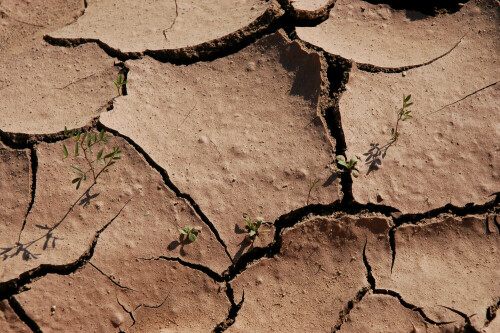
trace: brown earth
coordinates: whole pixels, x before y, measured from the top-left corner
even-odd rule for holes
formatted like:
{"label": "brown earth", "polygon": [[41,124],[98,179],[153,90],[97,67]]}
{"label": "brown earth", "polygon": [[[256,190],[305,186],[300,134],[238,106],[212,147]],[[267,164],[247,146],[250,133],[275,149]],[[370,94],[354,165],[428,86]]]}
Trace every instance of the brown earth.
{"label": "brown earth", "polygon": [[[500,109],[497,102],[500,97],[500,4],[494,0],[470,0],[462,4],[414,2],[390,6],[391,1],[325,0],[168,1],[60,0],[0,0],[0,161],[0,332],[437,332],[499,332],[500,281]],[[96,135],[105,130],[110,140],[75,154],[75,139],[63,135],[64,126]],[[397,141],[390,138],[404,94],[411,94],[413,118],[399,124]],[[335,161],[338,155],[357,158],[358,178]],[[110,166],[92,161],[110,153],[116,146],[122,158]],[[257,235],[251,238],[243,217],[265,220]],[[188,226],[200,230],[194,243],[178,231]],[[121,74],[127,82],[119,89],[112,83]],[[80,172],[87,178],[76,188]],[[71,156],[64,157],[63,144]]]}

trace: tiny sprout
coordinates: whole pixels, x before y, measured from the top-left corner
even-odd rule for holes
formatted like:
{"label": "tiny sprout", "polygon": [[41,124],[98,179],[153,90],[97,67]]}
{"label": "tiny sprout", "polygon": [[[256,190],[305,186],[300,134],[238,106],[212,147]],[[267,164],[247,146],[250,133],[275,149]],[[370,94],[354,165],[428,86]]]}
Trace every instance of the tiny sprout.
{"label": "tiny sprout", "polygon": [[403,107],[396,111],[397,115],[397,120],[395,128],[392,128],[391,131],[392,138],[394,141],[397,140],[400,134],[398,131],[398,126],[400,121],[403,121],[414,118],[410,115],[411,111],[406,109],[412,105],[413,105],[413,102],[408,103],[411,97],[411,94],[407,96],[406,97],[403,93]]}
{"label": "tiny sprout", "polygon": [[196,241],[198,234],[201,233],[201,227],[193,227],[187,226],[183,229],[179,229],[180,234],[184,236],[188,236],[186,238],[191,242],[192,242]]}
{"label": "tiny sprout", "polygon": [[346,163],[346,159],[343,155],[339,155],[335,158],[337,159],[337,163],[345,168],[345,170],[339,170],[339,172],[343,172],[346,170],[355,177],[357,178],[359,175],[359,170],[356,168],[357,160],[356,158],[351,158],[348,163],[347,161]]}
{"label": "tiny sprout", "polygon": [[120,74],[117,81],[113,80],[113,82],[115,85],[117,89],[119,97],[120,95],[121,97],[121,90],[122,86],[128,83],[128,81],[124,80],[123,76],[124,75]]}
{"label": "tiny sprout", "polygon": [[264,221],[262,218],[258,218],[256,223],[252,222],[250,218],[246,217],[244,217],[244,219],[246,223],[246,227],[245,227],[248,232],[247,238],[252,241],[254,240],[256,236],[258,236],[260,232],[268,232],[271,230],[263,230],[259,231],[259,229]]}
{"label": "tiny sprout", "polygon": [[310,181],[309,185],[309,189],[306,202],[306,205],[308,205],[310,196],[312,190],[317,184],[320,180],[317,178],[315,179],[311,181]]}

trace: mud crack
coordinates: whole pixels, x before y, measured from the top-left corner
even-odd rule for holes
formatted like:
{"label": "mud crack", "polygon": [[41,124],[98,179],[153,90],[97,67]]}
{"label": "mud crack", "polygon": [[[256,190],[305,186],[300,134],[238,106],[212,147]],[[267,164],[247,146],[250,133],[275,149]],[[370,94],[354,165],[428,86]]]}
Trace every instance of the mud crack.
{"label": "mud crack", "polygon": [[26,312],[22,306],[17,299],[13,296],[12,296],[8,298],[8,302],[12,309],[16,314],[19,318],[22,321],[35,333],[42,333],[42,331],[40,327]]}
{"label": "mud crack", "polygon": [[[264,36],[275,32],[282,27],[283,23],[280,19],[283,15],[283,11],[278,4],[272,4],[262,15],[245,27],[236,31],[214,40],[191,46],[175,49],[151,50],[148,49],[140,52],[128,52],[112,47],[98,39],[94,38],[57,38],[46,35],[43,38],[46,42],[54,46],[71,47],[75,47],[82,44],[91,43],[95,43],[111,57],[116,58],[123,61],[142,58],[144,56],[149,56],[158,61],[181,65],[186,65],[202,61],[209,61],[235,53],[255,42],[258,39]],[[167,38],[165,32],[163,37]]]}
{"label": "mud crack", "polygon": [[94,264],[90,261],[88,263],[100,273],[104,276],[108,278],[111,282],[120,288],[132,291],[136,291],[137,290],[122,285],[116,281],[113,277],[105,273]]}
{"label": "mud crack", "polygon": [[189,203],[199,217],[210,229],[224,249],[226,254],[231,261],[233,260],[225,244],[214,225],[203,212],[199,206],[192,197],[188,194],[181,192],[177,186],[171,181],[167,171],[154,161],[152,157],[141,147],[130,138],[113,129],[107,127],[99,121],[97,125],[98,130],[104,129],[114,135],[122,138],[128,142],[138,153],[144,157],[148,164],[160,174],[166,186],[175,193],[176,196],[185,200]]}
{"label": "mud crack", "polygon": [[182,265],[191,269],[200,271],[201,272],[205,274],[217,282],[224,282],[224,278],[220,275],[209,268],[205,266],[185,261],[177,257],[173,257],[159,256],[160,257],[144,258],[138,258],[139,260],[150,261],[166,260],[167,261],[177,262]]}
{"label": "mud crack", "polygon": [[37,171],[38,169],[38,158],[36,150],[36,145],[33,145],[29,148],[30,152],[30,173],[31,177],[30,196],[30,200],[21,229],[19,233],[18,239],[18,243],[20,243],[21,236],[27,222],[28,217],[31,211],[34,204],[36,192]]}
{"label": "mud crack", "polygon": [[458,103],[464,100],[469,97],[474,95],[480,92],[481,91],[491,87],[499,83],[500,83],[500,81],[496,81],[496,82],[490,84],[478,89],[471,93],[470,93],[456,101],[448,104],[444,106],[439,109],[432,112],[429,114],[433,114],[438,112],[448,107]]}
{"label": "mud crack", "polygon": [[357,68],[360,70],[373,73],[383,72],[384,73],[401,73],[401,72],[429,65],[438,60],[446,56],[452,52],[456,48],[457,48],[466,36],[466,35],[462,36],[459,41],[452,46],[449,50],[442,54],[426,62],[419,64],[405,66],[399,67],[382,67],[370,64],[360,63],[356,64]]}
{"label": "mud crack", "polygon": [[49,274],[68,275],[73,273],[87,264],[92,257],[100,236],[117,218],[132,199],[131,197],[120,209],[115,216],[111,219],[100,229],[96,232],[88,249],[74,262],[67,264],[53,265],[55,264],[42,264],[30,270],[23,273],[16,278],[0,283],[0,300],[4,300],[22,292],[28,290],[27,285]]}
{"label": "mud crack", "polygon": [[368,259],[366,255],[366,246],[367,244],[366,241],[363,250],[363,261],[365,265],[367,272],[367,280],[370,285],[370,289],[372,290],[373,294],[377,294],[388,295],[397,298],[401,305],[408,309],[418,312],[423,319],[430,324],[435,325],[444,325],[452,322],[437,322],[428,317],[424,312],[422,308],[412,304],[405,301],[400,294],[394,291],[387,289],[376,289],[376,282],[374,277],[373,277],[371,265],[369,264]]}
{"label": "mud crack", "polygon": [[163,30],[163,34],[164,36],[166,41],[168,42],[167,34],[166,33],[170,30],[172,29],[176,22],[178,15],[178,5],[177,0],[174,0],[175,4],[175,16],[171,24],[168,28]]}
{"label": "mud crack", "polygon": [[229,282],[226,282],[226,294],[231,304],[228,315],[225,320],[224,320],[215,327],[212,332],[215,333],[219,333],[223,332],[232,325],[233,325],[235,321],[239,311],[243,305],[244,301],[244,289],[243,291],[241,301],[235,304],[234,295],[234,291],[231,286]]}

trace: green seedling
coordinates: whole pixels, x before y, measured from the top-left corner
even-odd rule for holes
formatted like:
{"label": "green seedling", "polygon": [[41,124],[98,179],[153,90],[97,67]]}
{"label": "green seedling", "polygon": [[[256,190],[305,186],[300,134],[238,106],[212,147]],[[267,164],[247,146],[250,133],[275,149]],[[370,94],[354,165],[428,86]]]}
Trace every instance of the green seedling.
{"label": "green seedling", "polygon": [[201,228],[197,227],[193,227],[187,226],[183,229],[179,229],[180,234],[184,236],[190,241],[188,242],[192,242],[196,241],[198,234],[201,233]]}
{"label": "green seedling", "polygon": [[312,181],[310,181],[309,185],[309,189],[306,202],[306,205],[308,205],[310,197],[310,196],[312,189],[316,186],[319,181],[319,178],[318,180],[317,178]]}
{"label": "green seedling", "polygon": [[258,236],[261,232],[267,232],[271,230],[259,230],[264,220],[260,218],[258,218],[256,223],[252,222],[251,218],[245,217],[244,216],[244,219],[246,223],[246,227],[245,227],[248,232],[247,238],[248,236],[248,238],[253,241],[257,235]]}
{"label": "green seedling", "polygon": [[411,111],[406,109],[413,105],[413,102],[408,103],[412,95],[405,96],[403,93],[403,107],[396,111],[397,115],[397,120],[395,128],[392,128],[391,131],[392,138],[393,140],[397,140],[400,134],[398,131],[398,126],[400,121],[405,121],[414,118],[410,115]]}
{"label": "green seedling", "polygon": [[122,86],[128,83],[128,81],[124,80],[124,78],[122,74],[120,74],[117,81],[113,80],[114,83],[117,89],[119,97],[120,95],[121,97],[121,90]]}
{"label": "green seedling", "polygon": [[348,163],[347,161],[346,163],[346,159],[343,155],[339,155],[335,158],[337,159],[337,163],[343,167],[344,169],[339,170],[339,172],[343,172],[346,171],[353,175],[354,177],[358,177],[359,175],[359,171],[356,167],[357,162],[358,162],[356,158],[351,158]]}
{"label": "green seedling", "polygon": [[[83,157],[86,162],[88,167],[85,171],[73,165],[70,166],[74,171],[78,173],[78,177],[74,178],[71,183],[76,184],[76,189],[78,190],[81,184],[81,182],[87,180],[89,173],[91,176],[94,184],[96,184],[99,176],[108,171],[111,166],[121,159],[120,155],[122,152],[119,148],[113,147],[111,152],[105,154],[105,147],[101,148],[93,158],[94,154],[92,148],[96,145],[108,144],[108,139],[112,137],[111,135],[106,135],[106,131],[102,130],[98,133],[81,133],[80,129],[77,132],[74,128],[70,133],[65,126],[64,132],[64,136],[68,138],[73,138],[75,142],[74,155],[76,157],[82,157],[79,152],[83,152]],[[70,154],[65,144],[63,144],[63,155],[67,158]],[[99,162],[103,165],[101,169],[96,168],[96,166]]]}

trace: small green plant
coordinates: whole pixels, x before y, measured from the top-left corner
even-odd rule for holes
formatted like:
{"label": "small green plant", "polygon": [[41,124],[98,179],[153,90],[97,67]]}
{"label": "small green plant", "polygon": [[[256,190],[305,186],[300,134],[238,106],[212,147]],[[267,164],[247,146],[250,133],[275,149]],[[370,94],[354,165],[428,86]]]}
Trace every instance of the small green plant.
{"label": "small green plant", "polygon": [[[76,184],[76,189],[78,190],[81,184],[81,182],[87,180],[89,172],[92,175],[93,184],[96,184],[99,177],[102,174],[109,171],[109,167],[116,163],[116,161],[122,159],[119,155],[123,152],[119,148],[113,147],[111,152],[105,154],[105,147],[101,148],[97,153],[94,159],[92,147],[98,144],[108,144],[108,139],[112,137],[111,135],[106,135],[106,131],[102,130],[98,133],[94,132],[81,133],[80,129],[77,132],[74,128],[70,133],[65,126],[64,132],[64,136],[68,138],[73,138],[75,142],[74,155],[76,157],[80,157],[80,151],[83,152],[83,156],[89,168],[85,171],[71,164],[71,168],[80,175],[73,179],[71,183]],[[63,153],[66,159],[70,155],[65,144],[63,144]],[[100,161],[104,166],[99,170],[95,167]]]}
{"label": "small green plant", "polygon": [[242,218],[245,220],[246,224],[245,228],[248,232],[247,238],[252,241],[262,232],[267,232],[271,230],[259,230],[261,226],[264,221],[262,218],[258,218],[256,223],[252,222],[251,218],[246,217]]}
{"label": "small green plant", "polygon": [[317,178],[309,182],[309,189],[306,202],[306,205],[308,205],[310,197],[311,192],[314,187],[316,186],[319,181],[319,179]]}
{"label": "small green plant", "polygon": [[346,163],[346,158],[342,155],[338,155],[336,158],[338,164],[344,167],[344,170],[339,170],[339,172],[343,172],[346,171],[353,175],[354,177],[358,177],[359,175],[359,171],[356,167],[357,162],[358,162],[356,158],[351,158],[348,163],[347,161]]}
{"label": "small green plant", "polygon": [[184,229],[179,229],[179,231],[182,236],[186,236],[187,240],[189,240],[189,242],[193,242],[196,241],[198,234],[201,233],[201,228],[197,227],[186,226]]}
{"label": "small green plant", "polygon": [[122,74],[120,74],[118,78],[118,80],[113,80],[114,83],[117,89],[119,97],[120,95],[121,97],[121,90],[122,86],[128,83],[128,81],[124,80],[124,78]]}
{"label": "small green plant", "polygon": [[400,121],[405,121],[414,118],[410,115],[411,111],[406,109],[413,105],[413,102],[408,103],[411,97],[411,94],[407,96],[406,97],[403,93],[403,107],[396,111],[397,115],[397,120],[395,128],[392,128],[391,131],[392,138],[394,141],[397,140],[400,134],[398,131],[398,126]]}

